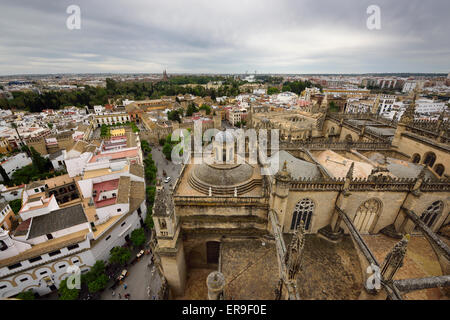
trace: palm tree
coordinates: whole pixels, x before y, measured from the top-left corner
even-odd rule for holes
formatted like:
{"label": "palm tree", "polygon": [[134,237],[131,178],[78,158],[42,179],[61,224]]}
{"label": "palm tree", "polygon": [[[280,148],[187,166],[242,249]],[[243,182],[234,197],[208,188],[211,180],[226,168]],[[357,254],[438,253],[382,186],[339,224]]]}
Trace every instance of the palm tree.
{"label": "palm tree", "polygon": [[[12,128],[14,128],[21,142],[21,145],[24,146],[25,146],[25,144],[21,136],[18,131],[17,126],[15,122],[12,122],[11,124]],[[31,154],[29,148],[26,148],[26,152],[29,157],[31,157]]]}

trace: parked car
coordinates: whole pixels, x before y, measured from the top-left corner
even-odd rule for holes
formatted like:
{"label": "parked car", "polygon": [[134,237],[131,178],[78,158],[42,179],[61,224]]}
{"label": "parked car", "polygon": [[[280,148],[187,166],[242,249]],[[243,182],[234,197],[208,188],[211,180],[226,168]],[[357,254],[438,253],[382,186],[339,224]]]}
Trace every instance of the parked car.
{"label": "parked car", "polygon": [[138,258],[139,258],[144,254],[144,250],[142,250],[135,256]]}
{"label": "parked car", "polygon": [[127,275],[128,273],[127,269],[123,269],[122,273],[119,275],[118,280],[120,281],[124,279]]}
{"label": "parked car", "polygon": [[166,183],[170,182],[172,180],[170,179],[172,178],[168,177],[163,181]]}

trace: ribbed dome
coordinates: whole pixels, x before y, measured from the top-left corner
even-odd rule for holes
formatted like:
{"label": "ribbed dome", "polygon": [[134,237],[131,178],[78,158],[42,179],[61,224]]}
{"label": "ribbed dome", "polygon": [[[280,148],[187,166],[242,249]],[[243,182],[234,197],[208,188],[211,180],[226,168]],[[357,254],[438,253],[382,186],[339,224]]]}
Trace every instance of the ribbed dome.
{"label": "ribbed dome", "polygon": [[245,163],[241,164],[233,165],[223,165],[217,166],[204,163],[205,164],[197,165],[193,172],[194,177],[204,183],[211,186],[230,186],[239,185],[245,182],[251,178],[253,174],[253,167]]}

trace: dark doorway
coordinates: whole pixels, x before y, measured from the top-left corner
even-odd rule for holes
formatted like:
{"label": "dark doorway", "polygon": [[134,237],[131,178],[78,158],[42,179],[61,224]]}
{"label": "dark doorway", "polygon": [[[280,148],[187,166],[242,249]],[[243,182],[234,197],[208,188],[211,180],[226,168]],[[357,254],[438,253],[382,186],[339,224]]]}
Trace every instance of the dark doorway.
{"label": "dark doorway", "polygon": [[210,264],[216,264],[219,262],[220,246],[220,242],[215,241],[211,241],[206,243],[207,251],[207,263]]}
{"label": "dark doorway", "polygon": [[49,287],[51,291],[53,291],[57,290],[56,286],[54,285],[50,285]]}

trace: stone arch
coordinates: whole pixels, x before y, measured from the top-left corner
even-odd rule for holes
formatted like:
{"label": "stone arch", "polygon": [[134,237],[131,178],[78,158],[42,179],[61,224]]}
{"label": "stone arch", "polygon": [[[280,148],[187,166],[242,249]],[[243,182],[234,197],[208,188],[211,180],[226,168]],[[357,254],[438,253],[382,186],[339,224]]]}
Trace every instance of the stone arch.
{"label": "stone arch", "polygon": [[56,272],[61,269],[59,267],[62,265],[66,266],[66,267],[71,265],[71,262],[68,260],[60,260],[56,262],[55,262],[52,266]]}
{"label": "stone arch", "polygon": [[5,286],[7,287],[1,290],[10,289],[14,287],[14,285],[10,282],[12,281],[6,280],[2,280],[0,283],[0,287]]}
{"label": "stone arch", "polygon": [[430,166],[428,167],[433,167],[434,164],[436,160],[436,156],[434,152],[427,152],[424,156],[423,164]]}
{"label": "stone arch", "polygon": [[65,280],[63,279],[71,274],[69,273],[65,272],[59,276],[58,279],[60,281]]}
{"label": "stone arch", "polygon": [[24,288],[23,292],[25,292],[31,289],[32,288],[39,288],[39,285],[29,285],[31,286],[26,286],[28,287]]}
{"label": "stone arch", "polygon": [[26,281],[29,281],[34,280],[31,274],[27,274],[23,275],[18,275],[20,276],[22,276],[15,279],[16,283],[20,282],[21,284],[22,280],[26,279]]}
{"label": "stone arch", "polygon": [[440,163],[435,165],[434,170],[438,176],[442,176],[445,171],[445,167],[441,164]]}
{"label": "stone arch", "polygon": [[359,206],[353,219],[353,223],[356,229],[362,234],[368,234],[372,233],[375,227],[379,217],[381,213],[382,206],[382,202],[376,198],[372,198],[365,201]]}
{"label": "stone arch", "polygon": [[17,278],[22,276],[25,275],[29,275],[32,279],[36,280],[36,276],[31,273],[21,273],[17,275],[12,278],[13,285],[14,287],[17,286],[17,282],[16,280]]}
{"label": "stone arch", "polygon": [[415,153],[416,154],[413,154],[412,158],[412,162],[415,163],[419,163],[421,159],[421,156],[419,154]]}
{"label": "stone arch", "polygon": [[52,274],[55,272],[53,268],[49,266],[43,266],[39,268],[36,268],[33,272],[34,275],[36,279],[39,277],[41,277],[40,273],[44,271],[45,271],[49,272],[45,275]]}
{"label": "stone arch", "polygon": [[430,204],[427,208],[427,209],[423,211],[420,217],[420,218],[424,223],[425,225],[431,229],[433,228],[435,224],[439,219],[443,211],[444,205],[443,201],[439,200],[437,200]]}
{"label": "stone arch", "polygon": [[80,256],[76,255],[77,256],[73,256],[70,258],[70,262],[72,265],[76,263],[72,262],[76,259],[78,259],[78,261],[77,263],[81,264],[80,265],[84,262],[83,261]]}
{"label": "stone arch", "polygon": [[294,211],[292,217],[290,229],[295,230],[300,222],[300,220],[304,220],[305,228],[306,232],[311,230],[313,212],[314,214],[315,205],[314,201],[308,198],[304,198],[297,203],[294,209]]}

